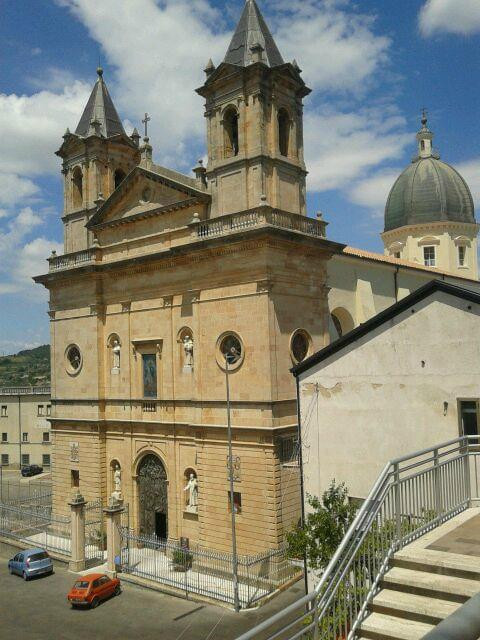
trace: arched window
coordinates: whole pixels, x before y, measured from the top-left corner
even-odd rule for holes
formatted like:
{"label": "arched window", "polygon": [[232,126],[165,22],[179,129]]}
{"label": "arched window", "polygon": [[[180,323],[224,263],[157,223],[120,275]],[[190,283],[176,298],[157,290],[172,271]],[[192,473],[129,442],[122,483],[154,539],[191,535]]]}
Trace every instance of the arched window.
{"label": "arched window", "polygon": [[125,172],[121,169],[117,169],[115,172],[114,177],[115,189],[117,189],[126,176]]}
{"label": "arched window", "polygon": [[238,116],[236,109],[230,106],[225,113],[224,118],[224,128],[225,150],[225,158],[237,156],[239,152]]}
{"label": "arched window", "polygon": [[81,169],[78,167],[76,167],[73,172],[72,180],[73,192],[73,206],[76,208],[81,208],[83,205],[83,175]]}
{"label": "arched window", "polygon": [[278,117],[278,124],[279,146],[279,151],[282,156],[288,157],[289,153],[290,124],[289,113],[283,108],[279,110]]}
{"label": "arched window", "polygon": [[355,327],[355,323],[353,318],[349,312],[345,308],[338,307],[331,312],[331,317],[335,330],[336,334],[331,334],[331,340],[335,340],[341,337],[350,331]]}

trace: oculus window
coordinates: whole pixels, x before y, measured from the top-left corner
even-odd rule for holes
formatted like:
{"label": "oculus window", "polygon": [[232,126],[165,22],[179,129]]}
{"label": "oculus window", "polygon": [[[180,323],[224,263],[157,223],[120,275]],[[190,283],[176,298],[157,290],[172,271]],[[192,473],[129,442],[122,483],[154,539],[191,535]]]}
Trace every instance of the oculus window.
{"label": "oculus window", "polygon": [[299,329],[292,336],[290,346],[291,351],[291,355],[294,361],[298,363],[302,362],[309,354],[311,343],[311,339],[309,335],[305,330]]}
{"label": "oculus window", "polygon": [[234,370],[241,366],[244,359],[244,345],[239,335],[233,332],[226,332],[219,337],[217,341],[216,355],[217,363],[222,369],[226,369],[226,358],[228,358],[228,367],[230,371]]}
{"label": "oculus window", "polygon": [[79,347],[76,345],[70,345],[66,351],[66,362],[67,370],[69,374],[73,375],[77,374],[81,370],[82,364],[82,356]]}

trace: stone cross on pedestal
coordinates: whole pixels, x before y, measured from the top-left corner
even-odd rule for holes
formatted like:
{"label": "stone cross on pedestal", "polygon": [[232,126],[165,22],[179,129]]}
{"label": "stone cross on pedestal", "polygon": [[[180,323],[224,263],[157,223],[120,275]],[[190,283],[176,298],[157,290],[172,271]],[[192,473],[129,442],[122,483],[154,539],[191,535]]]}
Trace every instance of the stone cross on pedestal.
{"label": "stone cross on pedestal", "polygon": [[145,134],[144,138],[147,139],[148,139],[148,122],[152,119],[146,111],[144,119],[142,119],[142,123],[144,123],[145,127]]}

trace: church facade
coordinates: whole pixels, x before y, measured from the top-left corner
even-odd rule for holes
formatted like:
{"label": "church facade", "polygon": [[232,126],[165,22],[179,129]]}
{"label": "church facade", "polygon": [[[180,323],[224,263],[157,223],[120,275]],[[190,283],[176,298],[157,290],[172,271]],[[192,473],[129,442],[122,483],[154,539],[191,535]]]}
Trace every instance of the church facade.
{"label": "church facade", "polygon": [[[284,63],[255,2],[248,2],[225,60],[218,68],[207,65],[205,83],[198,91],[206,100],[208,166],[197,165],[193,178],[154,164],[147,135],[141,145],[137,132],[127,137],[99,68],[97,81],[75,133],[67,132],[58,154],[62,158],[65,183],[65,255],[51,257],[49,273],[36,279],[49,289],[52,351],[52,424],[55,452],[53,475],[55,509],[64,511],[72,491],[78,488],[87,500],[104,500],[119,487],[130,512],[130,526],[142,533],[175,540],[182,538],[213,548],[230,550],[231,530],[229,471],[233,466],[237,538],[240,554],[277,547],[299,515],[299,477],[293,449],[297,423],[295,389],[288,369],[329,342],[329,322],[326,263],[341,246],[325,240],[325,223],[306,218],[302,117],[302,100],[309,92],[295,63]],[[226,355],[235,354],[229,368],[234,460],[228,458],[226,400]],[[192,505],[185,488],[196,478],[197,504]]]}
{"label": "church facade", "polygon": [[[196,91],[205,99],[208,164],[198,163],[191,177],[156,164],[146,130],[142,142],[136,130],[128,137],[108,91],[102,69],[74,134],[67,130],[59,151],[64,179],[64,256],[51,255],[48,273],[34,279],[49,289],[52,356],[52,422],[54,506],[58,513],[66,511],[71,492],[78,489],[88,501],[106,500],[114,491],[129,507],[130,526],[139,533],[229,551],[231,543],[230,470],[234,478],[234,505],[239,553],[250,553],[278,547],[300,515],[296,390],[290,369],[357,324],[402,293],[402,276],[412,289],[432,278],[432,267],[416,264],[404,256],[367,256],[326,239],[326,222],[306,217],[306,169],[303,156],[303,99],[310,94],[296,62],[285,63],[254,0],[248,0],[224,61],[217,67],[208,62],[204,85]],[[228,455],[226,388],[227,373],[230,386],[233,456]],[[454,280],[462,274],[447,272]]]}

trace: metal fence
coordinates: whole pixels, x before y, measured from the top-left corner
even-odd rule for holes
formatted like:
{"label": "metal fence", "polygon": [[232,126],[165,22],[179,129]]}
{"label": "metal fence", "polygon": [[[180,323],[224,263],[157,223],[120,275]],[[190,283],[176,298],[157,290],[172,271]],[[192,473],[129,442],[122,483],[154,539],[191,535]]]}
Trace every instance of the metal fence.
{"label": "metal fence", "polygon": [[[122,526],[121,565],[122,571],[180,589],[185,592],[186,597],[190,592],[234,604],[233,563],[232,554],[197,548],[184,548],[153,536],[138,535]],[[280,586],[300,572],[289,560],[284,549],[278,549],[254,556],[239,556],[238,563],[239,597],[241,607],[248,607],[274,591]]]}
{"label": "metal fence", "polygon": [[32,547],[39,547],[68,556],[71,552],[71,522],[69,517],[53,516],[51,505],[45,505],[40,502],[36,504],[32,500],[28,506],[7,504],[0,504],[0,535],[22,541]]}
{"label": "metal fence", "polygon": [[389,568],[392,556],[404,546],[463,511],[480,499],[479,486],[479,462],[480,450],[477,437],[466,436],[392,461],[384,469],[314,590],[285,609],[241,636],[237,640],[292,640],[297,639],[320,640],[357,639],[362,622],[368,613],[369,605],[380,588],[381,579]]}
{"label": "metal fence", "polygon": [[99,500],[87,503],[85,510],[85,558],[87,566],[91,567],[103,563],[105,559],[106,543],[106,533],[104,524],[103,509],[103,504],[101,498]]}
{"label": "metal fence", "polygon": [[0,483],[0,503],[17,505],[35,503],[41,500],[43,504],[47,505],[51,503],[52,490],[50,481],[46,482],[34,482],[22,483],[18,481],[4,481]]}

